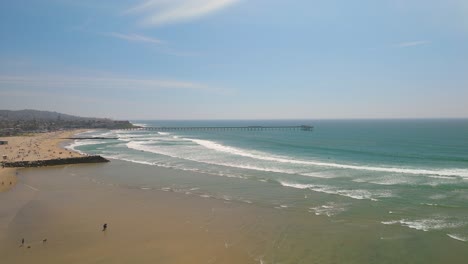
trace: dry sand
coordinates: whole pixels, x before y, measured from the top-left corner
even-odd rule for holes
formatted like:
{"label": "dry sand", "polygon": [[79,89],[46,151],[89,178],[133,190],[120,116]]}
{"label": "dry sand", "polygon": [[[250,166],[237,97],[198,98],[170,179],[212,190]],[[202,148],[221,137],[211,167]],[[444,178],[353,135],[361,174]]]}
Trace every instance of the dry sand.
{"label": "dry sand", "polygon": [[6,137],[1,139],[9,141],[7,145],[0,145],[0,155],[2,158],[6,155],[6,161],[25,161],[44,160],[60,158],[79,157],[83,155],[64,149],[59,145],[66,140],[63,138],[71,137],[76,134],[85,131],[83,130],[71,130],[69,131],[60,131],[45,133],[32,134],[28,136],[24,136]]}

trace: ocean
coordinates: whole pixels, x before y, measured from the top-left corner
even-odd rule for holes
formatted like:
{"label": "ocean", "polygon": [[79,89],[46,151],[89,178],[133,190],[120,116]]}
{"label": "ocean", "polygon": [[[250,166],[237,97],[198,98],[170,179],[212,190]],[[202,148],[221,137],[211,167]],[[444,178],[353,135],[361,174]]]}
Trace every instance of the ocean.
{"label": "ocean", "polygon": [[[313,131],[273,130],[258,131],[238,130],[178,130],[174,131],[142,130],[92,130],[80,136],[110,137],[115,139],[77,140],[67,147],[88,154],[97,154],[126,164],[120,173],[95,175],[96,180],[145,191],[173,191],[185,195],[208,199],[217,199],[235,203],[243,203],[264,208],[272,208],[282,213],[293,212],[294,217],[314,216],[328,223],[323,232],[332,228],[345,228],[344,234],[360,234],[368,231],[374,235],[367,240],[366,245],[385,243],[381,248],[373,250],[389,253],[426,256],[423,263],[437,263],[450,255],[455,264],[458,256],[460,261],[467,256],[468,234],[468,120],[459,119],[429,120],[290,120],[224,121],[133,121],[137,125],[153,127],[228,126],[269,126],[314,125]],[[165,175],[151,173],[156,166],[170,169],[172,173]],[[296,246],[307,249],[307,241],[296,242]],[[395,245],[406,245],[404,250]]]}

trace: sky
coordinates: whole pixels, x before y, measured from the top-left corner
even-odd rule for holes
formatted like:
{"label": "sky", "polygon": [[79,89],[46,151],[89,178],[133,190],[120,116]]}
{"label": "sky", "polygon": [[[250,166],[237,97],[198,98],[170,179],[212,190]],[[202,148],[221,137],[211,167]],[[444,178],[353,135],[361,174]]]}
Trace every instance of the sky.
{"label": "sky", "polygon": [[368,118],[468,118],[468,0],[174,0],[1,0],[0,5],[0,109],[30,109],[47,110],[83,116],[123,119],[342,119]]}

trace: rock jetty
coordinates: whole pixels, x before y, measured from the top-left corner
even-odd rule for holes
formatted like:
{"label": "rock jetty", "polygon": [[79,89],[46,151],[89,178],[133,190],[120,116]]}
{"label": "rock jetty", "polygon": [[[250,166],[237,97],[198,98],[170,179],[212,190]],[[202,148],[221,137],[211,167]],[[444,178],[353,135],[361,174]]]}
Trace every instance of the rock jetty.
{"label": "rock jetty", "polygon": [[27,161],[5,162],[1,163],[3,167],[42,167],[46,166],[67,165],[72,164],[95,163],[102,163],[110,161],[100,156],[94,156],[76,157],[68,158],[64,158],[45,160]]}

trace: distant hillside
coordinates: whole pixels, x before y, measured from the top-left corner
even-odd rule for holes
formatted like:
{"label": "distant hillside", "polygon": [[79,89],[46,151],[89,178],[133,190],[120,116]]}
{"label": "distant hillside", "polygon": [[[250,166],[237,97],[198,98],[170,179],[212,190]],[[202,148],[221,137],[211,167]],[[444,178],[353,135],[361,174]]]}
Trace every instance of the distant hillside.
{"label": "distant hillside", "polygon": [[59,119],[64,120],[68,120],[99,119],[97,118],[88,118],[80,117],[56,112],[33,110],[28,109],[24,110],[20,110],[16,111],[8,110],[0,110],[0,120],[20,120],[27,121],[36,119],[37,120],[55,120]]}
{"label": "distant hillside", "polygon": [[6,110],[0,110],[0,136],[18,135],[19,134],[34,132],[43,132],[64,129],[91,128],[119,129],[124,128],[129,128],[134,126],[128,121],[118,121],[102,118],[92,118],[69,115],[56,112],[32,110],[20,110],[16,111]]}

